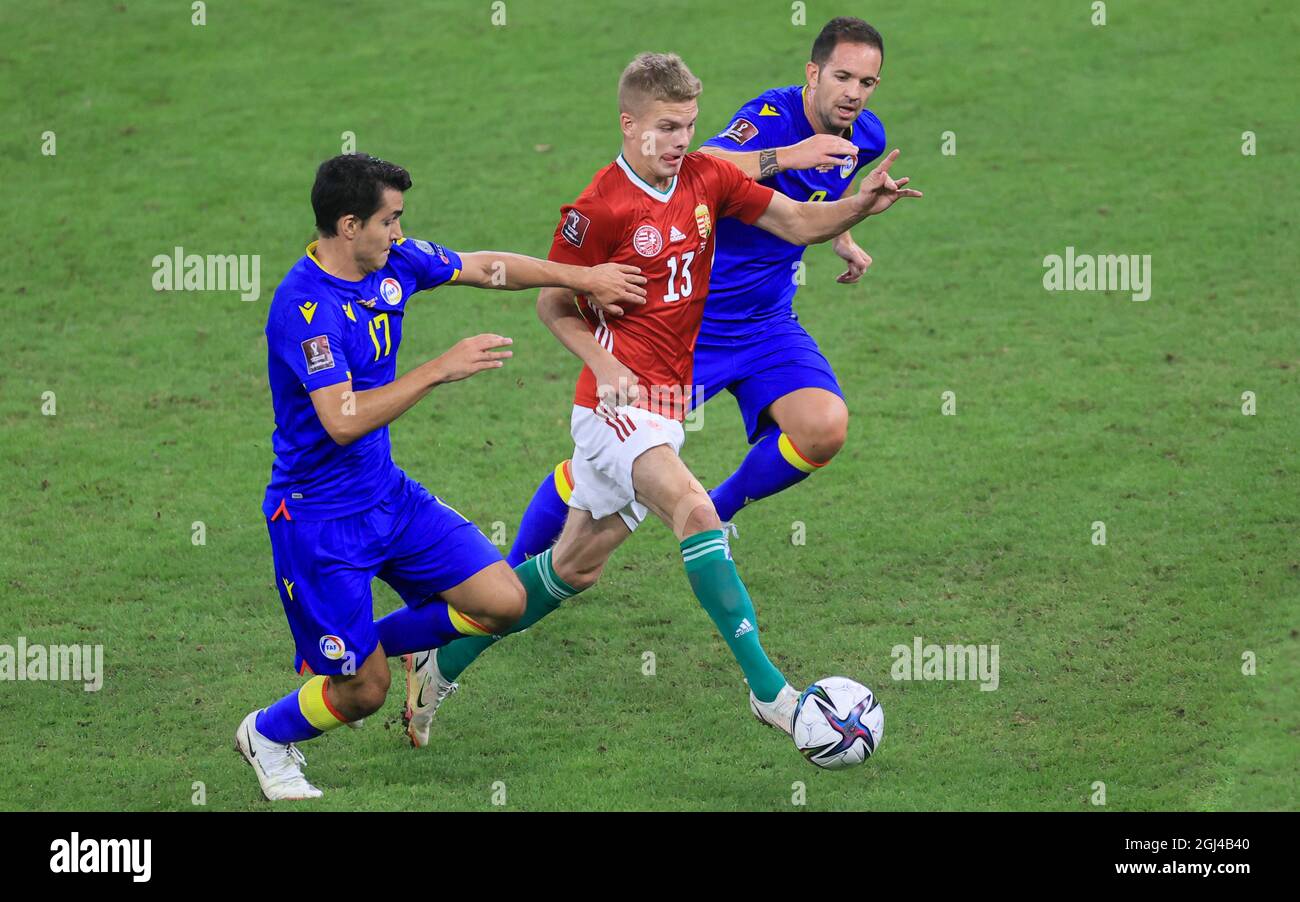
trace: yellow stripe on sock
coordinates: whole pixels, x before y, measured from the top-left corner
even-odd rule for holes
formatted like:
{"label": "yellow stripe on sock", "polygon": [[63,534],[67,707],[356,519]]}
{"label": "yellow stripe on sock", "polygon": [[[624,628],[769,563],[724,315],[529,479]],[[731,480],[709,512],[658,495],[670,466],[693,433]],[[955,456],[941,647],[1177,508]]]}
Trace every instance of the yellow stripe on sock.
{"label": "yellow stripe on sock", "polygon": [[554,473],[554,482],[557,493],[565,504],[569,504],[573,489],[573,483],[569,460],[565,460],[556,466]]}
{"label": "yellow stripe on sock", "polygon": [[298,693],[298,701],[301,712],[306,720],[317,730],[327,731],[347,722],[330,704],[326,696],[327,676],[315,676],[301,687]]}
{"label": "yellow stripe on sock", "polygon": [[487,636],[492,634],[472,620],[448,605],[448,614],[454,628],[463,635],[470,636]]}
{"label": "yellow stripe on sock", "polygon": [[792,443],[784,432],[779,435],[778,444],[781,455],[790,465],[805,473],[811,473],[825,465],[813,462],[805,458]]}

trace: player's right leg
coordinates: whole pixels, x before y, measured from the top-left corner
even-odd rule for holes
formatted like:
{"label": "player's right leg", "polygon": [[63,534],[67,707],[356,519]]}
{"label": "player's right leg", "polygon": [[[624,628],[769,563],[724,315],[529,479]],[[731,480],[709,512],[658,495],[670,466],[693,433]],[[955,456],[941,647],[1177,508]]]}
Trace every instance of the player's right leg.
{"label": "player's right leg", "polygon": [[[289,519],[279,516],[268,521],[277,584],[296,647],[296,670],[311,677],[302,686],[265,708],[250,713],[236,730],[235,745],[258,776],[263,794],[270,800],[317,798],[322,792],[307,782],[301,770],[305,760],[296,745],[365,715],[377,692],[360,692],[373,680],[387,681],[387,667],[377,668],[371,658],[381,654],[372,622],[371,579],[378,569],[382,547],[381,538],[365,533],[365,512],[328,520]],[[344,700],[336,682],[352,678]]]}
{"label": "player's right leg", "polygon": [[[526,611],[510,632],[521,631],[557,609],[561,602],[594,584],[612,552],[649,513],[636,499],[632,476],[633,462],[649,448],[673,441],[680,445],[682,434],[680,425],[634,408],[621,408],[612,422],[588,407],[574,406],[570,428],[576,444],[571,475],[568,466],[556,469],[573,493],[567,500],[570,506],[563,530],[552,548],[550,539],[540,552],[516,565],[515,572],[527,591]],[[449,693],[460,674],[499,636],[457,640],[429,658],[439,694]],[[651,418],[660,420],[664,427],[647,425]]]}
{"label": "player's right leg", "polygon": [[637,497],[670,527],[679,540],[686,573],[695,595],[730,648],[749,683],[751,710],[761,721],[790,733],[798,693],[790,686],[782,673],[771,663],[761,645],[755,608],[732,560],[726,532],[707,492],[671,446],[661,446],[644,453],[633,466]]}
{"label": "player's right leg", "polygon": [[[574,477],[571,459],[560,462],[539,484],[524,513],[515,539],[506,560],[514,567],[552,547],[558,539],[565,524],[569,502],[574,490]],[[706,402],[729,386],[739,377],[735,368],[735,356],[727,346],[718,346],[708,353],[697,346],[694,362],[694,377],[697,384],[690,390],[689,403],[693,412],[698,411]]]}

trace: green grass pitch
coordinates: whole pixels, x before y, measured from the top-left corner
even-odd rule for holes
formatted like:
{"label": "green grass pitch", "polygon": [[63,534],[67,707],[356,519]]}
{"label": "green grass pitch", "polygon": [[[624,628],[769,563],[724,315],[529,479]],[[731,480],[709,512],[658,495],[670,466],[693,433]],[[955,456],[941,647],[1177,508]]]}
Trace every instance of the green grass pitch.
{"label": "green grass pitch", "polygon": [[[0,682],[0,809],[194,809],[265,809],[255,779],[230,746],[239,719],[298,685],[259,503],[272,460],[263,327],[273,286],[310,240],[313,168],[354,132],[357,146],[410,168],[405,230],[455,247],[545,254],[558,212],[618,150],[614,86],[621,67],[641,49],[679,51],[705,84],[696,143],[723,128],[738,105],[767,87],[799,81],[814,33],[833,14],[862,14],[886,36],[884,77],[872,103],[902,157],[894,168],[927,194],[853,230],[876,261],[859,286],[842,286],[830,247],[812,248],[796,309],[837,369],[851,406],[850,443],[824,473],[739,515],[735,554],[773,658],[797,682],[843,673],[875,688],[886,710],[886,740],[866,766],[835,774],[810,767],[783,738],[751,721],[739,672],[688,588],[672,536],[653,522],[616,554],[602,584],[536,628],[487,653],[438,716],[432,748],[418,754],[402,742],[399,690],[366,726],[303,745],[324,809],[493,809],[523,810],[614,809],[775,810],[805,810],[976,810],[1295,809],[1298,683],[1300,326],[1295,297],[1298,140],[1293,81],[1300,16],[1284,2],[1109,2],[1103,26],[1086,0],[808,5],[806,25],[793,24],[791,4],[506,0],[502,27],[488,2],[206,3],[206,24],[194,26],[189,2],[37,2],[0,8],[0,161],[9,226],[0,256],[4,341],[0,393],[0,643],[103,644],[106,675],[98,693],[67,682]],[[577,367],[534,317],[534,295],[451,290],[413,303],[398,369],[406,370],[470,334],[497,330],[517,342],[508,368],[437,390],[393,427],[396,462],[483,526],[513,529],[537,480],[571,450],[567,416]],[[155,292],[151,260],[179,245],[188,253],[261,255],[261,298],[246,303],[234,292]],[[1151,255],[1152,298],[1139,304],[1125,292],[1046,292],[1042,258],[1066,251]],[[925,642],[999,646],[1000,684],[892,679],[892,647]],[[746,450],[734,402],[714,400],[682,454],[707,486],[725,478]],[[397,596],[377,582],[376,613],[392,609]]]}

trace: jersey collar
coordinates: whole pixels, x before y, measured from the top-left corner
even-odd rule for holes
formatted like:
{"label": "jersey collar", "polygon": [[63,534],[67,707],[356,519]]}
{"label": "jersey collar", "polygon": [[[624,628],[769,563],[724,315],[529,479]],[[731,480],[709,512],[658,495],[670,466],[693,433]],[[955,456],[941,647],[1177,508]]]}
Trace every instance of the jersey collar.
{"label": "jersey collar", "polygon": [[675,175],[670,186],[665,193],[652,187],[639,176],[635,172],[620,152],[615,161],[631,182],[652,198],[662,203],[667,203],[674,194],[679,178]]}
{"label": "jersey collar", "polygon": [[328,272],[319,261],[315,254],[319,240],[313,240],[305,249],[306,255],[317,268],[321,274],[333,282],[339,285],[354,288],[366,282],[369,278],[369,276],[364,277],[360,280],[355,281],[344,279]]}

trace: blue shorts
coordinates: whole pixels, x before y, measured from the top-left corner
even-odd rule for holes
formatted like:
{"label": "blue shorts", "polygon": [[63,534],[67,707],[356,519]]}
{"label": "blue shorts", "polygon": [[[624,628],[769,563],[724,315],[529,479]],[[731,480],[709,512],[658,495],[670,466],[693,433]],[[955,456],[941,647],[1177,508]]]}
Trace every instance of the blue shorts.
{"label": "blue shorts", "polygon": [[769,419],[767,409],[777,399],[798,389],[811,387],[824,389],[842,398],[843,393],[829,363],[813,339],[796,319],[783,320],[751,337],[735,339],[701,333],[694,352],[694,382],[701,388],[693,394],[694,408],[702,405],[725,388],[735,396],[741,412],[749,441],[753,443]]}
{"label": "blue shorts", "polygon": [[377,576],[390,585],[409,607],[418,607],[503,557],[474,524],[404,474],[395,489],[370,509],[332,519],[312,520],[279,518],[268,521],[277,584],[296,647],[295,668],[299,673],[334,674],[355,672],[378,645],[372,605],[371,580]]}

